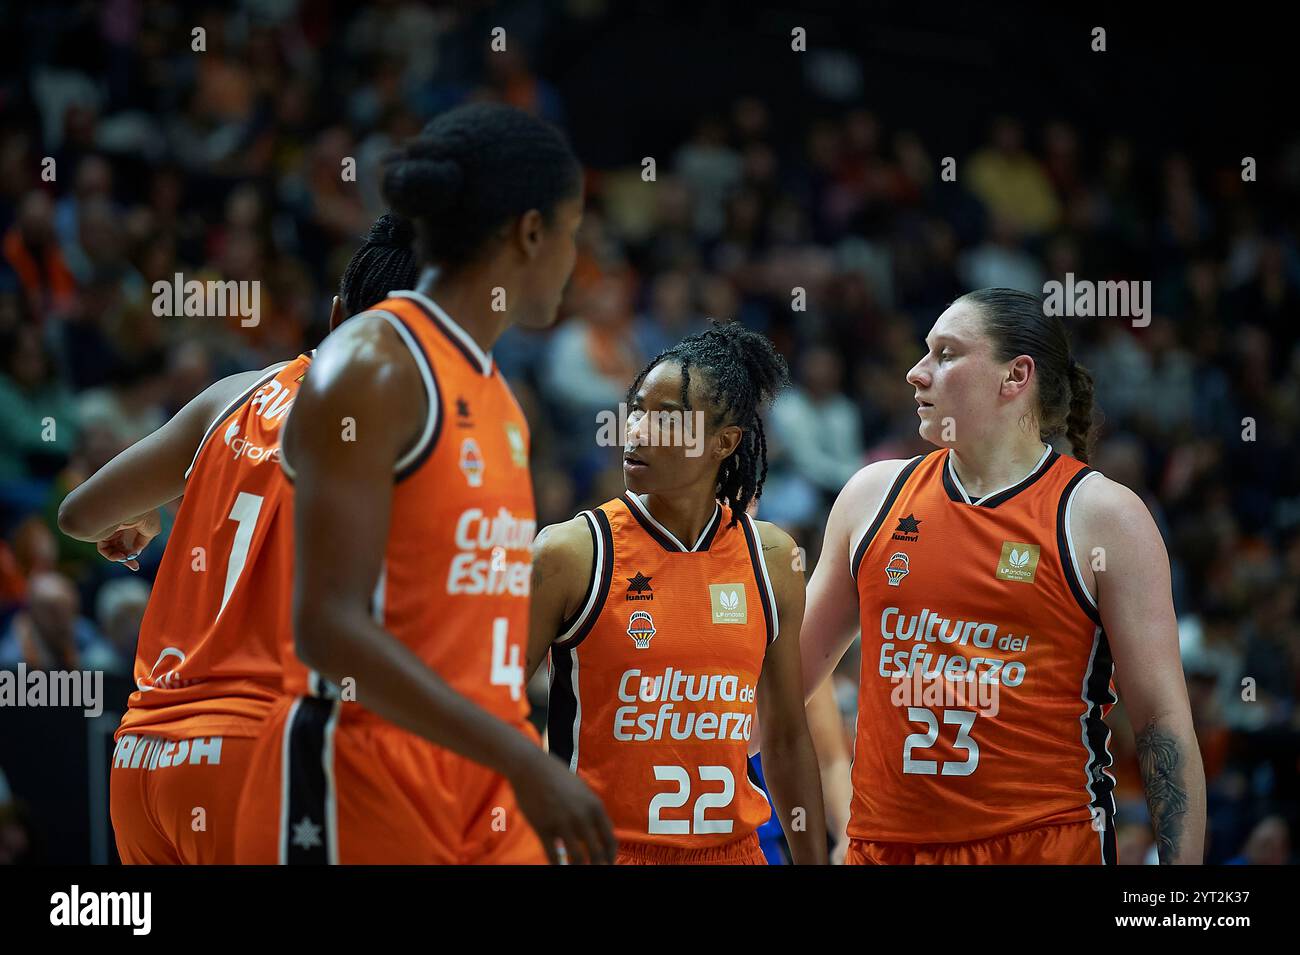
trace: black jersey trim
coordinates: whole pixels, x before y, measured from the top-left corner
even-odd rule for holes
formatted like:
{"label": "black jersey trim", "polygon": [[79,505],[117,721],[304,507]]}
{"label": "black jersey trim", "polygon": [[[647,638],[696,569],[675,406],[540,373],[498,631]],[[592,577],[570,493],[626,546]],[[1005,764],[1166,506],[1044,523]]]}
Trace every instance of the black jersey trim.
{"label": "black jersey trim", "polygon": [[899,496],[904,485],[926,456],[917,456],[901,469],[881,503],[879,510],[855,549],[850,569],[852,577],[857,580],[858,570],[868,548],[878,532],[880,527]]}
{"label": "black jersey trim", "polygon": [[1062,491],[1058,501],[1056,523],[1056,533],[1058,557],[1063,575],[1078,606],[1093,623],[1099,627],[1103,624],[1098,609],[1094,606],[1075,569],[1074,559],[1069,539],[1066,517],[1071,498],[1077,486],[1085,477],[1096,472],[1091,468],[1085,467],[1073,476]]}
{"label": "black jersey trim", "polygon": [[1031,486],[1047,474],[1061,456],[1057,451],[1051,449],[1037,468],[1014,486],[974,501],[968,501],[954,481],[952,475],[951,450],[946,454],[942,467],[943,486],[950,500],[969,506],[993,508],[1005,503]]}
{"label": "black jersey trim", "polygon": [[489,353],[483,353],[482,359],[473,352],[435,311],[428,306],[433,300],[413,291],[390,292],[390,297],[403,299],[416,305],[420,310],[440,332],[462,355],[477,374],[483,377],[491,377],[496,364]]}
{"label": "black jersey trim", "polygon": [[775,609],[772,603],[773,598],[770,594],[765,582],[766,572],[763,563],[761,544],[757,537],[757,532],[746,515],[740,520],[751,562],[751,567],[765,618],[766,634],[766,642],[769,646],[776,639],[777,631],[775,625]]}
{"label": "black jersey trim", "polygon": [[612,530],[606,514],[598,508],[588,512],[594,519],[603,546],[598,587],[595,601],[591,605],[577,630],[566,640],[554,642],[551,648],[556,651],[570,650],[576,647],[587,637],[600,615],[607,600],[613,578],[614,552]]}

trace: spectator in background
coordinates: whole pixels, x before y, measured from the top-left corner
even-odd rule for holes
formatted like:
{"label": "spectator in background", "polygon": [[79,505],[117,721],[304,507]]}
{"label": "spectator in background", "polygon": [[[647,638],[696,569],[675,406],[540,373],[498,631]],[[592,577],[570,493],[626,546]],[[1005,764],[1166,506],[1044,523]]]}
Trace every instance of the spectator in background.
{"label": "spectator in background", "polygon": [[123,359],[118,362],[106,386],[89,390],[80,397],[78,407],[80,420],[85,428],[103,428],[111,433],[123,447],[128,446],[154,432],[165,423],[161,402],[163,386],[164,358],[157,352],[152,352],[137,360]]}
{"label": "spectator in background", "polygon": [[112,579],[100,589],[95,601],[96,619],[100,630],[115,651],[118,660],[128,663],[124,669],[105,668],[124,676],[131,676],[130,661],[134,661],[141,623],[150,594],[150,587],[137,576]]}
{"label": "spectator in background", "polygon": [[1032,235],[1043,234],[1055,225],[1060,214],[1059,205],[1051,181],[1039,160],[1026,151],[1023,144],[1023,132],[1019,123],[1008,117],[1001,117],[994,121],[990,145],[976,153],[967,163],[968,171],[965,181],[969,183],[971,191],[982,201],[992,216],[1005,219],[1012,227]]}
{"label": "spectator in background", "polygon": [[828,499],[833,499],[864,462],[861,440],[861,419],[857,406],[842,394],[843,362],[837,353],[823,346],[814,346],[799,360],[795,386],[786,390],[773,404],[772,421],[793,470],[823,492]]}
{"label": "spectator in background", "polygon": [[1251,833],[1241,854],[1227,861],[1227,865],[1286,865],[1292,863],[1290,829],[1286,819],[1280,815],[1270,815],[1259,822]]}
{"label": "spectator in background", "polygon": [[32,833],[25,806],[15,798],[3,769],[0,769],[0,866],[26,864],[36,861]]}
{"label": "spectator in background", "polygon": [[674,160],[674,172],[689,189],[695,214],[694,225],[697,236],[713,238],[720,234],[726,222],[726,203],[741,181],[743,172],[743,158],[727,144],[727,127],[715,117],[706,117],[699,124],[692,138],[679,149]]}
{"label": "spectator in background", "polygon": [[[639,354],[630,334],[632,319],[628,282],[624,276],[608,275],[599,279],[583,294],[578,316],[564,324],[553,337],[544,379],[549,396],[571,414],[577,428],[582,430],[582,443],[588,443],[587,436],[595,430],[595,415],[601,410],[614,410],[623,397],[627,382],[632,380],[645,362],[645,357]],[[585,422],[590,422],[590,432],[585,429]]]}
{"label": "spectator in background", "polygon": [[52,314],[66,312],[75,305],[77,290],[75,280],[59,248],[54,228],[53,204],[45,192],[31,191],[25,195],[20,204],[16,221],[3,238],[2,249],[5,263],[15,274],[26,298],[27,310],[39,323]]}
{"label": "spectator in background", "polygon": [[6,334],[0,334],[0,351],[4,364],[0,374],[0,482],[50,478],[64,465],[76,442],[79,426],[79,413],[73,396],[59,379],[36,326],[24,325]]}
{"label": "spectator in background", "polygon": [[682,269],[666,271],[656,276],[651,285],[651,298],[648,309],[635,320],[633,331],[638,349],[648,360],[690,335],[695,334],[708,327],[695,307],[692,277]]}
{"label": "spectator in background", "polygon": [[16,613],[0,641],[0,669],[15,669],[20,662],[33,669],[52,670],[106,670],[120,673],[127,664],[109,642],[100,635],[90,621],[80,615],[80,598],[71,580],[56,572],[41,572],[29,578],[25,609]]}

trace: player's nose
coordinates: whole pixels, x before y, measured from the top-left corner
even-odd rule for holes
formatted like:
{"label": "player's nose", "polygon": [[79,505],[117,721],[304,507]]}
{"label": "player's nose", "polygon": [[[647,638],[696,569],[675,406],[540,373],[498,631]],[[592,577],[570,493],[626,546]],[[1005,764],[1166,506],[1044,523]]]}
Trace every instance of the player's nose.
{"label": "player's nose", "polygon": [[925,367],[925,358],[917,362],[908,372],[905,379],[908,383],[918,387],[924,388],[929,386],[930,380],[928,371]]}

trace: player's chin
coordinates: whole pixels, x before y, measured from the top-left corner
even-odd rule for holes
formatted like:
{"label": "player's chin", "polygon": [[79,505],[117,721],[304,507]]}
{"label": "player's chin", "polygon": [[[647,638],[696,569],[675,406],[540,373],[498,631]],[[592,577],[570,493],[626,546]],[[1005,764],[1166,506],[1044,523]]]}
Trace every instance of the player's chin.
{"label": "player's chin", "polygon": [[559,299],[553,303],[537,307],[530,310],[517,320],[517,324],[524,328],[536,330],[548,329],[556,323],[559,317]]}
{"label": "player's chin", "polygon": [[654,491],[654,479],[651,466],[644,464],[639,464],[623,461],[623,471],[626,489],[633,493],[650,493]]}

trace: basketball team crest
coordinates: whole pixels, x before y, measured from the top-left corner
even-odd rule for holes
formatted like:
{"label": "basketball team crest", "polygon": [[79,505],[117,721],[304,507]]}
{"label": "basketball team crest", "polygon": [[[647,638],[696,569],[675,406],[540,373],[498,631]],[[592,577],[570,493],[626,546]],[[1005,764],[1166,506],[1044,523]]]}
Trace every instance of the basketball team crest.
{"label": "basketball team crest", "polygon": [[463,440],[460,451],[459,465],[467,480],[470,487],[478,487],[482,486],[482,479],[484,468],[484,462],[480,448],[474,438],[468,436]]}
{"label": "basketball team crest", "polygon": [[900,586],[902,579],[910,572],[908,555],[903,552],[895,552],[890,558],[885,568],[885,572],[888,579],[889,586],[894,587]]}
{"label": "basketball team crest", "polygon": [[513,464],[517,467],[527,467],[528,463],[525,442],[521,431],[515,423],[507,421],[504,425]]}
{"label": "basketball team crest", "polygon": [[634,642],[636,649],[648,649],[651,641],[656,632],[651,614],[646,611],[637,610],[632,614],[628,625],[627,632]]}

